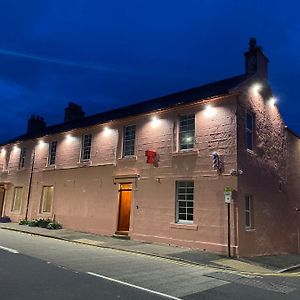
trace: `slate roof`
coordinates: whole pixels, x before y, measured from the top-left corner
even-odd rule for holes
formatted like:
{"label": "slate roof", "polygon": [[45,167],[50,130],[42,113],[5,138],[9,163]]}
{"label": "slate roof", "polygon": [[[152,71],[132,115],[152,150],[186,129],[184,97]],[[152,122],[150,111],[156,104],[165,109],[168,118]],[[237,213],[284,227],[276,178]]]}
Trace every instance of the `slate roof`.
{"label": "slate roof", "polygon": [[43,131],[32,133],[26,133],[20,136],[19,136],[0,144],[2,145],[9,144],[20,141],[27,140],[71,130],[71,129],[88,127],[94,125],[131,116],[133,116],[158,110],[173,107],[177,105],[184,104],[219,95],[226,95],[234,88],[250,77],[247,73],[239,76],[232,77],[224,80],[218,81],[182,91],[170,94],[157,98],[141,102],[127,106],[85,117],[84,118],[46,127]]}

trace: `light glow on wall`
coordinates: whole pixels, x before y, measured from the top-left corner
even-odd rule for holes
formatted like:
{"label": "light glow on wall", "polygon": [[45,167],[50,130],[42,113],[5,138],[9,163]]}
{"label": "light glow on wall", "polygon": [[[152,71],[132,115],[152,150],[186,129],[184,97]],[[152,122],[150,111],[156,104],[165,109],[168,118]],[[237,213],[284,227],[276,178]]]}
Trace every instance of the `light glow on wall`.
{"label": "light glow on wall", "polygon": [[216,109],[210,105],[207,105],[205,108],[204,113],[206,117],[211,117],[215,115],[216,115]]}
{"label": "light glow on wall", "polygon": [[261,92],[263,87],[261,83],[255,83],[251,88],[252,91],[257,94],[258,92],[259,94],[260,90]]}
{"label": "light glow on wall", "polygon": [[160,119],[156,116],[153,116],[151,122],[152,127],[154,128],[158,127],[160,123]]}
{"label": "light glow on wall", "polygon": [[71,142],[73,138],[74,137],[70,134],[67,134],[66,136],[66,140],[67,142]]}
{"label": "light glow on wall", "polygon": [[105,136],[109,136],[112,130],[113,129],[108,128],[110,127],[105,126],[104,129],[104,134]]}
{"label": "light glow on wall", "polygon": [[6,149],[4,148],[1,149],[1,153],[2,155],[6,154]]}
{"label": "light glow on wall", "polygon": [[275,106],[277,102],[277,99],[275,97],[271,97],[268,101],[268,104],[271,106]]}
{"label": "light glow on wall", "polygon": [[42,147],[45,143],[43,139],[40,139],[38,142],[39,146],[41,146]]}
{"label": "light glow on wall", "polygon": [[18,145],[14,145],[13,148],[14,151],[20,150],[19,149]]}

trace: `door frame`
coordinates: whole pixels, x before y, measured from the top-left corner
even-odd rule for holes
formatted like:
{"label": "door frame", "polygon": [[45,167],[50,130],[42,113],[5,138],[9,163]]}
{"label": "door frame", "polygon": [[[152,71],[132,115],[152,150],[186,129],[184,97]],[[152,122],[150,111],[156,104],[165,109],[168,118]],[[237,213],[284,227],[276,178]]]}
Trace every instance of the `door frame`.
{"label": "door frame", "polygon": [[[131,228],[132,214],[133,192],[133,182],[125,182],[127,181],[118,183],[118,205],[117,220],[116,229],[116,233],[120,233],[123,232],[119,230],[120,217],[121,207],[121,195],[122,191],[130,191],[131,193],[130,206],[129,223],[128,234]],[[122,189],[121,186],[126,184],[130,184],[131,186],[131,188],[126,188]]]}
{"label": "door frame", "polygon": [[0,217],[2,217],[4,212],[4,206],[6,190],[4,186],[0,186],[0,189],[3,190],[3,196],[2,203],[2,207],[0,207]]}

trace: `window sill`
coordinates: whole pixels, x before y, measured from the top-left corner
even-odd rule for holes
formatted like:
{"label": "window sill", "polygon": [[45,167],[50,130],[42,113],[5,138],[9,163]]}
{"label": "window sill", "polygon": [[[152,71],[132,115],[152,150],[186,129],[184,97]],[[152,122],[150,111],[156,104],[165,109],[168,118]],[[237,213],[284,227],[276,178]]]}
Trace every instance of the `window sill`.
{"label": "window sill", "polygon": [[3,170],[2,169],[1,174],[9,174],[9,170]]}
{"label": "window sill", "polygon": [[126,156],[119,158],[118,157],[118,161],[137,161],[137,156],[133,155],[134,156]]}
{"label": "window sill", "polygon": [[92,161],[91,160],[87,160],[85,161],[81,161],[77,163],[77,166],[80,167],[91,166],[92,165]]}
{"label": "window sill", "polygon": [[257,155],[254,151],[250,149],[246,149],[247,153],[249,153],[251,155],[256,157]]}
{"label": "window sill", "polygon": [[198,230],[198,225],[190,223],[170,223],[170,228],[180,229],[189,230],[196,230],[194,231]]}
{"label": "window sill", "polygon": [[255,230],[255,228],[245,228],[245,231],[248,232],[254,232]]}
{"label": "window sill", "polygon": [[46,167],[42,170],[51,170],[56,169],[56,165],[49,165],[45,166]]}
{"label": "window sill", "polygon": [[198,154],[198,150],[196,149],[189,149],[187,150],[181,150],[177,152],[173,152],[172,155],[173,157],[182,156],[193,156],[193,155],[197,156]]}

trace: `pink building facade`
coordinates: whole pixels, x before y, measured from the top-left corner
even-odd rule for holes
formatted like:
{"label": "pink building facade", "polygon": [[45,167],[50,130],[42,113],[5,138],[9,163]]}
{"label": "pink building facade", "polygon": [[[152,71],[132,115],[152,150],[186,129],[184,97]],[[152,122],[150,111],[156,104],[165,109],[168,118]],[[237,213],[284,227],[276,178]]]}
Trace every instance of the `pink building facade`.
{"label": "pink building facade", "polygon": [[[40,117],[34,117],[29,120],[27,133],[2,145],[0,156],[0,213],[17,222],[21,219],[50,218],[62,223],[65,228],[107,235],[126,234],[132,239],[183,246],[226,254],[228,250],[228,207],[224,200],[224,190],[229,187],[233,190],[230,206],[230,250],[234,256],[245,256],[300,252],[299,238],[300,216],[300,144],[299,137],[286,127],[272,98],[272,91],[268,84],[267,59],[255,42],[251,39],[249,51],[245,52],[246,68],[245,74],[108,112],[86,117],[79,106],[72,104],[66,109],[65,122],[48,128]],[[212,162],[212,154],[217,154],[218,161]]]}

